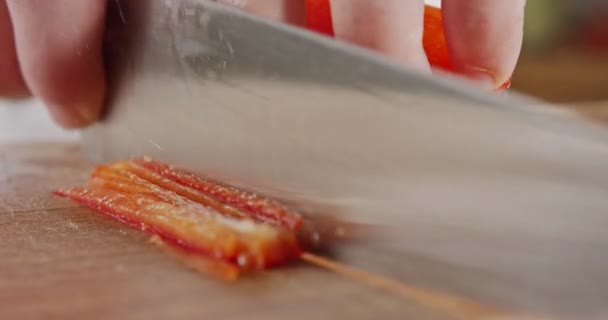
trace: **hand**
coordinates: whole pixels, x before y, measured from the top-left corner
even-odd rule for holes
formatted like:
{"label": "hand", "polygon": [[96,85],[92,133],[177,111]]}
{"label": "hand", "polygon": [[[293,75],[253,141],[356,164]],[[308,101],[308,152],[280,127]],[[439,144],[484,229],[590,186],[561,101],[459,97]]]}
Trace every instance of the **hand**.
{"label": "hand", "polygon": [[100,112],[105,92],[105,83],[101,47],[105,18],[106,0],[0,0],[0,68],[0,96],[17,97],[32,95],[43,100],[54,120],[65,128],[75,128],[87,125],[96,120]]}
{"label": "hand", "polygon": [[[0,96],[18,98],[32,95],[43,100],[56,123],[66,128],[77,128],[85,126],[96,120],[100,113],[105,93],[105,80],[101,50],[107,0],[0,0],[0,92]],[[477,0],[443,0],[442,4],[448,45],[455,70],[490,86],[495,86],[505,81],[514,70],[520,51],[523,34],[523,15],[525,0],[499,1]],[[421,44],[424,0],[331,0],[334,28],[337,38],[380,51],[401,62],[426,72],[431,72]],[[304,0],[219,0],[222,2],[238,6],[250,12],[296,25],[304,25]]]}
{"label": "hand", "polygon": [[[430,72],[430,67],[422,44],[424,8],[424,0],[231,0],[217,0],[224,3],[236,5],[250,12],[296,25],[303,25],[304,15],[303,2],[307,2],[318,11],[323,12],[321,8],[329,3],[333,22],[333,35],[339,39],[377,50],[402,63],[426,72]],[[442,10],[432,10],[434,15],[443,16],[443,24],[451,65],[449,70],[475,80],[486,89],[494,89],[504,84],[512,74],[520,53],[523,36],[523,25],[525,0],[503,1],[473,0],[442,0]],[[441,21],[433,21],[431,29],[441,25]],[[431,38],[438,30],[430,30]]]}

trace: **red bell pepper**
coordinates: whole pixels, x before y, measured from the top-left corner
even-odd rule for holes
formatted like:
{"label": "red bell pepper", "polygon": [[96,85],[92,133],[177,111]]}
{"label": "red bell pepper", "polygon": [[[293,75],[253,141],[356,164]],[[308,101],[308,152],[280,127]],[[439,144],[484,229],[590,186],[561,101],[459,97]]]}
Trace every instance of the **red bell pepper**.
{"label": "red bell pepper", "polygon": [[305,0],[305,19],[306,27],[311,30],[319,32],[326,35],[333,36],[334,34],[333,28],[331,11],[330,4],[329,0]]}

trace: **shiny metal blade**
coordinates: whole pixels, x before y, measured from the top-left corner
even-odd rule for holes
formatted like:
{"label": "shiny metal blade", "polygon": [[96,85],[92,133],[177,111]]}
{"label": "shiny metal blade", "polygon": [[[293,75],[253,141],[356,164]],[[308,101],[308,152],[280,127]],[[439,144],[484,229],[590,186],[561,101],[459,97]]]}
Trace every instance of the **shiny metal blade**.
{"label": "shiny metal blade", "polygon": [[115,1],[107,42],[111,89],[107,119],[84,133],[84,145],[92,161],[108,161],[147,155],[287,200],[306,209],[340,214],[352,220],[392,226],[399,241],[392,239],[394,254],[417,252],[446,263],[496,275],[491,285],[480,285],[483,294],[512,304],[548,310],[594,311],[604,308],[608,290],[608,132],[569,113],[545,106],[526,97],[485,95],[451,79],[427,77],[386,61],[370,52],[302,31],[255,18],[209,1],[198,0],[152,1]]}

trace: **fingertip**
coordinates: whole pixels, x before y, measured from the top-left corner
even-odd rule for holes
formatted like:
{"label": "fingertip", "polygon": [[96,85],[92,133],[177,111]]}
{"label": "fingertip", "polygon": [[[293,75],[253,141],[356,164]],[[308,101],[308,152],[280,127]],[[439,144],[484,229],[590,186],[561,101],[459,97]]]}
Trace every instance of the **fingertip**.
{"label": "fingertip", "polygon": [[85,1],[56,0],[52,1],[12,0],[7,2],[13,22],[16,46],[24,78],[33,95],[41,99],[47,107],[53,119],[63,128],[81,128],[94,122],[100,114],[106,89],[102,55],[102,39],[105,20],[105,9],[106,4],[105,0]]}
{"label": "fingertip", "polygon": [[489,75],[493,87],[499,87],[509,80],[514,70],[521,50],[523,38],[523,24],[525,0],[501,1],[473,0],[443,0],[442,5],[443,16],[446,38],[454,70],[474,80],[479,78],[486,82]]}
{"label": "fingertip", "polygon": [[59,104],[48,99],[44,101],[51,116],[56,123],[65,129],[78,129],[86,127],[97,121],[102,113],[105,94],[105,77],[102,75],[95,78],[97,83],[90,84],[86,90],[90,93],[86,95],[80,95],[80,100],[71,99],[62,104]]}
{"label": "fingertip", "polygon": [[[84,54],[80,48],[72,51],[56,50],[59,48],[49,48],[48,52],[39,52],[45,56],[31,56],[25,57],[27,68],[25,72],[28,82],[33,89],[35,96],[40,98],[50,114],[57,124],[66,129],[76,129],[83,128],[95,122],[101,114],[106,92],[106,78],[100,48]],[[98,40],[91,39],[82,41],[81,47],[96,47],[91,43]]]}
{"label": "fingertip", "polygon": [[[90,125],[95,122],[96,118],[91,118],[89,114],[89,108],[84,109],[75,109],[74,106],[70,107],[59,106],[55,105],[47,105],[47,108],[51,117],[56,124],[65,129],[81,129],[86,127]],[[86,110],[82,114],[81,110]],[[73,109],[76,112],[72,112]]]}

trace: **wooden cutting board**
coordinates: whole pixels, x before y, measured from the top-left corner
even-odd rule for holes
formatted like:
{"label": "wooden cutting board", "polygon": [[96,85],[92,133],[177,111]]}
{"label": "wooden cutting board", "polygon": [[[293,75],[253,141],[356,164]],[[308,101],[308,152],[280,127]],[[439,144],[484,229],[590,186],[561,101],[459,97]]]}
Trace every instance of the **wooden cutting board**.
{"label": "wooden cutting board", "polygon": [[[34,144],[6,145],[0,147],[0,288],[0,319],[249,319],[456,319],[454,315],[387,291],[374,288],[315,267],[303,264],[243,279],[233,284],[220,283],[190,270],[149,242],[149,236],[104,216],[51,195],[52,189],[81,184],[91,170],[76,144]],[[604,287],[593,288],[573,310],[569,308],[570,295],[554,295],[551,286],[535,287],[522,279],[504,277],[482,270],[447,264],[418,253],[393,252],[388,248],[371,243],[354,245],[345,249],[345,255],[358,266],[379,274],[395,274],[408,285],[425,288],[434,292],[470,299],[484,305],[498,305],[528,313],[545,311],[547,306],[563,306],[564,314],[604,315],[606,298]],[[608,275],[604,258],[598,260],[597,276]],[[547,305],[532,299],[533,295],[542,296]],[[607,252],[598,252],[599,258]]]}
{"label": "wooden cutting board", "polygon": [[253,279],[248,278],[235,284],[225,284],[209,279],[186,268],[179,262],[150,244],[146,234],[129,228],[109,218],[52,196],[49,192],[58,187],[81,184],[90,169],[76,145],[56,144],[26,144],[1,147],[0,155],[0,231],[3,241],[0,251],[0,318],[5,319],[127,319],[181,319],[186,318],[209,319],[225,318],[238,319],[372,319],[380,315],[385,319],[402,319],[404,315],[415,315],[417,319],[443,319],[441,315],[411,303],[336,276],[330,272],[311,267],[301,266],[262,275]]}

